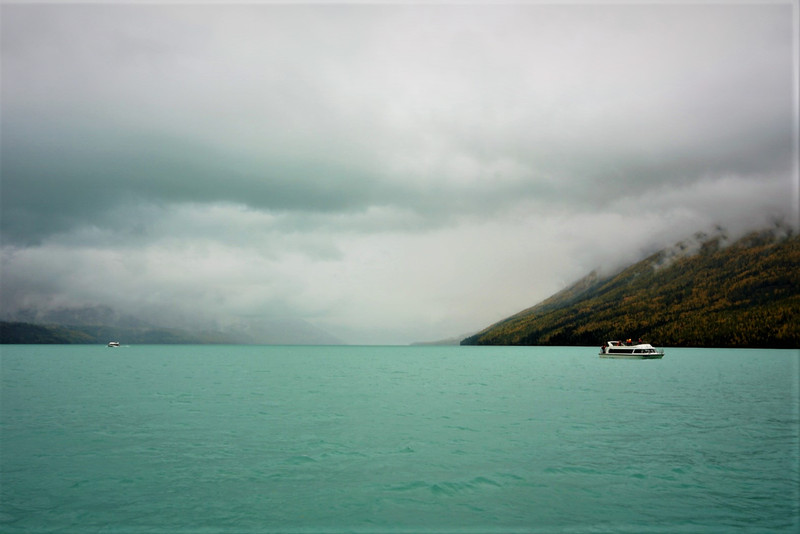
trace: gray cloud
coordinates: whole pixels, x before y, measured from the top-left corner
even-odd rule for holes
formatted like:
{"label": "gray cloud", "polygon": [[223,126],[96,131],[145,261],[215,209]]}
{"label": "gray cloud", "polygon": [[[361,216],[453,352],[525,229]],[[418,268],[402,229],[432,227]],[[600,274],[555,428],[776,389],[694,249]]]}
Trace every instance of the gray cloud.
{"label": "gray cloud", "polygon": [[[146,312],[168,301],[187,316],[230,323],[243,316],[290,315],[369,341],[461,333],[529,305],[600,263],[614,263],[709,224],[745,227],[781,214],[797,222],[797,176],[793,157],[794,93],[791,6],[778,4],[724,5],[253,5],[2,5],[2,185],[3,299],[6,310],[34,301],[39,305],[117,301]],[[621,256],[606,253],[618,241],[631,244]],[[190,262],[203,272],[195,276],[185,268]],[[183,274],[175,285],[173,268]]]}

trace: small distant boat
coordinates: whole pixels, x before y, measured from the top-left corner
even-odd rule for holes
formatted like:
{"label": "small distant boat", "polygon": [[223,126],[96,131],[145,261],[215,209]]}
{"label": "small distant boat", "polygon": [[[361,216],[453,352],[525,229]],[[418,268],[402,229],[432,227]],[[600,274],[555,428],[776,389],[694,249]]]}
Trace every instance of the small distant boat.
{"label": "small distant boat", "polygon": [[110,347],[120,347],[120,343],[116,341],[110,341],[107,346]]}
{"label": "small distant boat", "polygon": [[661,359],[664,355],[664,351],[655,349],[651,344],[641,342],[641,340],[634,342],[629,340],[625,341],[608,341],[601,347],[600,358],[616,358],[639,359]]}

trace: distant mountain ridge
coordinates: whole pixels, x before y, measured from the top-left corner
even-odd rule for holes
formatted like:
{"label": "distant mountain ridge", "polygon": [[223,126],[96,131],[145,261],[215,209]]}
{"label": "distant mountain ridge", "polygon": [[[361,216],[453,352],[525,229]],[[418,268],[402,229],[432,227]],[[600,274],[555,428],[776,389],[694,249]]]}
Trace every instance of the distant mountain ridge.
{"label": "distant mountain ridge", "polygon": [[463,345],[599,345],[606,340],[640,338],[657,345],[670,346],[800,348],[800,238],[784,226],[768,230],[751,233],[730,244],[724,232],[711,236],[701,234],[663,250],[610,276],[601,276],[595,271],[538,304],[503,320],[462,341]]}
{"label": "distant mountain ridge", "polygon": [[67,307],[50,310],[24,309],[0,320],[0,344],[33,344],[42,343],[53,344],[106,343],[113,340],[128,344],[243,344],[330,345],[343,344],[341,340],[305,321],[291,318],[258,320],[224,331],[197,328],[189,329],[166,327],[152,324],[130,315],[120,314],[108,306],[99,305],[71,308]]}
{"label": "distant mountain ridge", "polygon": [[100,325],[73,325],[41,324],[13,321],[1,321],[0,326],[0,344],[105,344],[110,341],[118,340],[125,344],[232,344],[237,342],[231,336],[216,332],[196,333],[176,329],[148,327],[131,327]]}
{"label": "distant mountain ridge", "polygon": [[65,307],[43,310],[35,308],[28,308],[17,311],[12,317],[4,317],[3,320],[43,325],[57,325],[86,326],[99,325],[140,329],[145,328],[156,328],[156,326],[131,315],[123,315],[106,305],[94,305],[96,306]]}
{"label": "distant mountain ridge", "polygon": [[106,343],[113,340],[136,344],[227,344],[236,342],[234,337],[224,333],[212,331],[191,331],[154,325],[131,315],[122,314],[106,305],[66,307],[44,310],[33,308],[19,310],[12,316],[4,318],[0,325],[0,344],[85,344]]}

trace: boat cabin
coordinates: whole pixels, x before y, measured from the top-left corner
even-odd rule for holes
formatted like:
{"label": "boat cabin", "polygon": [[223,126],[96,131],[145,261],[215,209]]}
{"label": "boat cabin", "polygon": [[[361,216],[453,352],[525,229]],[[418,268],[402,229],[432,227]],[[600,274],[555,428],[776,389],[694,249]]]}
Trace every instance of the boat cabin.
{"label": "boat cabin", "polygon": [[664,354],[660,352],[648,343],[644,343],[640,340],[636,342],[629,340],[626,341],[607,341],[601,348],[601,355],[610,355],[614,354],[621,355],[642,355],[642,356],[658,354]]}

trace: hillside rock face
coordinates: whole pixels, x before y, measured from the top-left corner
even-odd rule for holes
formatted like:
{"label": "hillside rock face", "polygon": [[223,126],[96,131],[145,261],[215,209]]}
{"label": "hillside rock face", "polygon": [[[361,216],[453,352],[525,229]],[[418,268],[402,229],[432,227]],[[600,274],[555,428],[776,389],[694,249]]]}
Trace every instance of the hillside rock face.
{"label": "hillside rock face", "polygon": [[800,238],[786,230],[751,233],[730,244],[722,234],[711,238],[700,234],[693,240],[663,250],[611,276],[601,277],[593,273],[537,305],[505,319],[462,341],[466,345],[601,345],[605,340],[636,338],[661,346],[798,348],[800,343]]}

